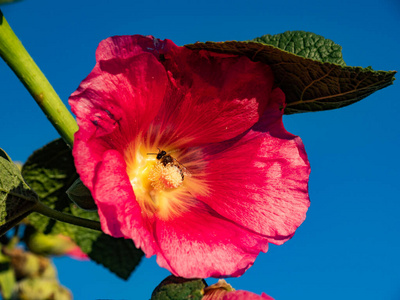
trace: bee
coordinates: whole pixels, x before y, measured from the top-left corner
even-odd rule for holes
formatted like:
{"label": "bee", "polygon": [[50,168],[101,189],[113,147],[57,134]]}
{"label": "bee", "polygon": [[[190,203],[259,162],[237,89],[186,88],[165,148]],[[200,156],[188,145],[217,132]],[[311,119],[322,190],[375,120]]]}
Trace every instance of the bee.
{"label": "bee", "polygon": [[159,152],[157,153],[146,153],[149,155],[156,155],[156,159],[164,166],[171,165],[177,167],[179,170],[183,180],[185,175],[188,176],[190,176],[190,172],[188,171],[186,167],[185,167],[169,154],[164,150],[158,148]]}

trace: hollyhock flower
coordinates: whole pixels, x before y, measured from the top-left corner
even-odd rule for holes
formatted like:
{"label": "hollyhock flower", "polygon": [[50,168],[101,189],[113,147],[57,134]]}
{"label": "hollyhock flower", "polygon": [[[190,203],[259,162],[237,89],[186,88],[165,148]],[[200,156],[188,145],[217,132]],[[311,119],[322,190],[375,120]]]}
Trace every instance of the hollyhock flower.
{"label": "hollyhock flower", "polygon": [[218,283],[212,285],[204,289],[204,295],[202,300],[261,300],[265,299],[270,300],[274,300],[273,298],[264,293],[260,295],[254,294],[254,293],[242,290],[236,290],[224,280],[219,280]]}
{"label": "hollyhock flower", "polygon": [[112,37],[101,42],[96,53],[96,66],[70,97],[69,102],[77,118],[79,129],[75,136],[73,151],[76,167],[82,181],[90,190],[97,205],[103,231],[111,236],[130,238],[148,256],[157,255],[157,262],[175,275],[185,277],[238,276],[251,266],[260,251],[267,252],[268,243],[281,244],[290,239],[305,217],[309,204],[307,189],[309,165],[301,139],[284,130],[282,122],[282,111],[285,101],[283,92],[274,86],[272,70],[264,64],[252,61],[245,57],[202,51],[194,51],[176,45],[170,41],[135,35]]}

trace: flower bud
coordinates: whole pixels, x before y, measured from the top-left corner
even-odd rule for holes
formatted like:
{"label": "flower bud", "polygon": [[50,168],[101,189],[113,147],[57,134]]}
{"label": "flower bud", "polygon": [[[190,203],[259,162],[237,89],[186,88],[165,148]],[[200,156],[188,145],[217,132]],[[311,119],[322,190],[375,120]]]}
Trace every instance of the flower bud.
{"label": "flower bud", "polygon": [[67,255],[72,257],[76,259],[87,259],[87,255],[68,237],[60,234],[56,235],[46,235],[42,233],[38,232],[34,232],[26,236],[26,243],[30,251],[37,254],[42,255],[54,255],[58,256],[63,255]]}
{"label": "flower bud", "polygon": [[207,286],[206,282],[202,279],[188,279],[171,275],[164,279],[155,289],[152,294],[151,300],[173,299],[177,300],[186,299],[199,300],[203,298],[203,290],[205,286]]}
{"label": "flower bud", "polygon": [[204,291],[204,295],[203,299],[206,300],[214,300],[223,299],[224,295],[226,295],[228,292],[235,291],[235,289],[223,279],[220,279],[217,283],[207,287]]}
{"label": "flower bud", "polygon": [[220,279],[217,283],[210,286],[204,289],[204,296],[201,300],[275,300],[269,296],[264,293],[261,294],[261,296],[248,291],[240,290],[236,290],[224,280]]}

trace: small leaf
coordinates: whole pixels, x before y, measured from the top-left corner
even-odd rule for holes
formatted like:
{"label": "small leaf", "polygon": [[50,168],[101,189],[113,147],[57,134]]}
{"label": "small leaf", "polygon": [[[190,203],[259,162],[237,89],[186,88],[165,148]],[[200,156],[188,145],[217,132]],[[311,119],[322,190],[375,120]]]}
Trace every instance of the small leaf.
{"label": "small leaf", "polygon": [[69,198],[79,207],[85,210],[97,210],[97,207],[92,196],[90,191],[83,183],[79,177],[66,192]]}
{"label": "small leaf", "polygon": [[[81,209],[71,202],[66,193],[67,190],[78,177],[73,162],[71,150],[60,138],[50,143],[41,149],[37,150],[33,154],[24,165],[22,172],[27,181],[37,192],[41,202],[53,209],[79,217],[88,219],[98,221],[99,217],[96,211],[87,211]],[[117,239],[100,232],[68,224],[51,219],[39,214],[35,213],[29,216],[29,221],[37,230],[46,234],[62,234],[71,237],[80,248],[93,260],[103,265],[123,279],[127,279],[138,264],[143,255],[143,252],[135,248],[132,240],[122,239]]]}
{"label": "small leaf", "polygon": [[347,67],[341,57],[339,46],[328,40],[323,39],[323,37],[310,33],[299,31],[295,32],[288,32],[274,36],[264,36],[248,42],[237,42],[239,41],[197,43],[185,46],[193,50],[205,50],[246,56],[252,60],[261,62],[270,66],[274,73],[276,83],[284,92],[286,96],[286,103],[285,114],[328,110],[343,107],[354,103],[383,88],[393,84],[395,71],[374,71],[370,68],[352,67]]}
{"label": "small leaf", "polygon": [[206,282],[202,279],[187,279],[171,275],[162,281],[155,289],[152,294],[151,300],[199,300],[203,298],[203,289],[207,286]]}
{"label": "small leaf", "polygon": [[38,198],[34,191],[28,186],[24,180],[18,167],[13,163],[8,155],[0,148],[0,236],[6,232],[21,221],[24,218],[32,212],[32,208],[36,205]]}

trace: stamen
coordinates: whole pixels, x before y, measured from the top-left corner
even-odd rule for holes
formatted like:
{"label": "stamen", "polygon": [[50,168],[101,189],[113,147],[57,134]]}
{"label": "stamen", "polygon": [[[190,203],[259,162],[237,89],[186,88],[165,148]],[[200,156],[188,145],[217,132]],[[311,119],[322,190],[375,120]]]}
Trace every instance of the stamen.
{"label": "stamen", "polygon": [[[135,197],[143,212],[149,216],[157,215],[158,218],[166,220],[176,217],[187,211],[196,205],[196,200],[193,195],[202,195],[208,193],[207,185],[205,181],[193,175],[188,171],[187,166],[196,170],[202,170],[203,162],[201,161],[197,152],[184,153],[186,156],[170,156],[171,151],[162,150],[172,148],[167,146],[158,148],[158,152],[154,151],[156,147],[152,145],[139,144],[135,142],[126,149],[125,158],[127,165],[127,173],[131,182]],[[188,164],[187,156],[194,157],[195,159]],[[180,164],[178,160],[183,160],[185,165]],[[202,173],[198,172],[201,178]]]}
{"label": "stamen", "polygon": [[178,187],[182,185],[183,181],[182,175],[180,170],[177,166],[169,164],[165,165],[165,166],[161,163],[157,163],[151,170],[148,178],[151,182],[152,187],[156,190],[164,190],[173,189]]}

